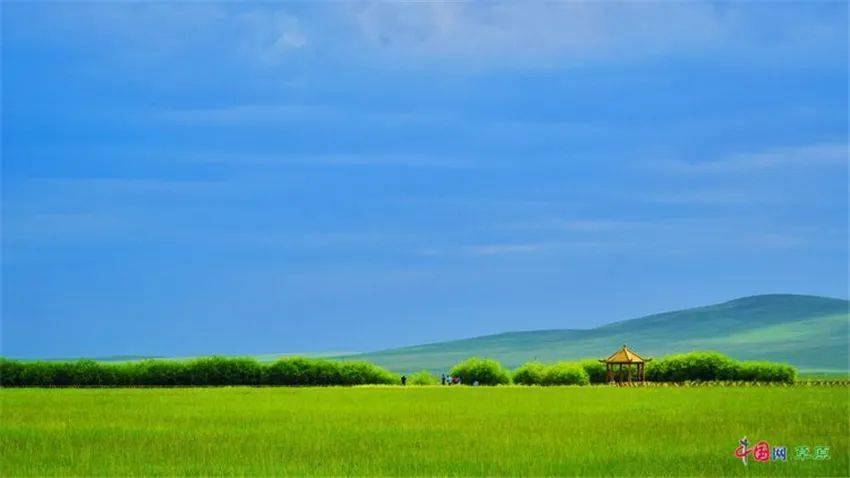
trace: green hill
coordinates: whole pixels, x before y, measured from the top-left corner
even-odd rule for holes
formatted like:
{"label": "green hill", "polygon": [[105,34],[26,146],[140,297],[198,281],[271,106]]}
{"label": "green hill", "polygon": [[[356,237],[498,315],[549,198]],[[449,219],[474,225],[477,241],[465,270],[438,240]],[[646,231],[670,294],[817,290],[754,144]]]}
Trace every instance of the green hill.
{"label": "green hill", "polygon": [[847,300],[812,296],[775,294],[742,298],[714,305],[652,315],[585,330],[548,330],[515,332],[359,354],[345,357],[369,360],[395,371],[406,372],[428,369],[435,372],[446,371],[452,364],[471,356],[484,356],[501,360],[506,366],[513,367],[530,360],[551,361],[606,356],[625,342],[644,355],[653,356],[696,350],[716,350],[738,359],[753,360],[772,360],[790,363],[805,371],[844,372],[848,371],[848,328],[850,304]]}

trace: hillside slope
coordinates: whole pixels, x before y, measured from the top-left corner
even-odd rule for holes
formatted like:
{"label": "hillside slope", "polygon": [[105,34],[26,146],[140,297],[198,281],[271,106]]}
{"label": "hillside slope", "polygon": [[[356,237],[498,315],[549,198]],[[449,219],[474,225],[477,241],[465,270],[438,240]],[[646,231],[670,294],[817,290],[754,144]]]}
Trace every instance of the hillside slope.
{"label": "hillside slope", "polygon": [[395,371],[407,372],[425,369],[437,372],[446,370],[457,361],[473,356],[495,357],[511,368],[530,360],[551,361],[606,356],[625,342],[645,355],[654,356],[697,350],[717,350],[739,359],[754,360],[773,360],[787,362],[807,371],[846,371],[848,367],[848,327],[850,302],[840,299],[799,295],[776,294],[747,297],[709,306],[657,314],[585,330],[546,330],[508,333],[366,353],[345,357],[369,360]]}

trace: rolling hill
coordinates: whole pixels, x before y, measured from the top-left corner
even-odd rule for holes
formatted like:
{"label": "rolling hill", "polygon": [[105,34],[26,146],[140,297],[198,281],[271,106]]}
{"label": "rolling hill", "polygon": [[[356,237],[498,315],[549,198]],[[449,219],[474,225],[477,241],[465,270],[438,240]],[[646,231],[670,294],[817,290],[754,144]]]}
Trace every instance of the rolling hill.
{"label": "rolling hill", "polygon": [[584,330],[568,329],[514,332],[345,356],[371,361],[395,371],[407,372],[425,369],[436,372],[445,371],[453,364],[471,356],[492,357],[511,368],[530,360],[552,361],[606,356],[625,342],[644,355],[657,356],[696,350],[716,350],[738,359],[753,360],[772,360],[790,363],[805,371],[844,372],[848,370],[848,329],[850,304],[847,300],[803,295],[776,294],[747,297],[709,306],[657,314]]}

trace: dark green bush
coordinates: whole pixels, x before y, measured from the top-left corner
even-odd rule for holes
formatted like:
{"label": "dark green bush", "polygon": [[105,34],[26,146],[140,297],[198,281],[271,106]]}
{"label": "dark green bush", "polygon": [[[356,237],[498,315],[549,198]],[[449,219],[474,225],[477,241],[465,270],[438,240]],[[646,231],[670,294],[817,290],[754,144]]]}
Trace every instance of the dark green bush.
{"label": "dark green bush", "polygon": [[[796,378],[796,368],[786,364],[766,362],[739,362],[716,352],[693,352],[664,357],[647,363],[646,380],[656,382],[673,382],[744,381],[793,383]],[[580,383],[585,383],[571,368],[577,367],[583,370],[591,384],[605,383],[605,365],[595,360],[586,360],[579,362],[563,362],[552,365],[529,362],[516,369],[513,374],[514,383],[528,385],[550,385]]]}
{"label": "dark green bush", "polygon": [[258,385],[262,383],[263,377],[263,367],[254,359],[242,358],[207,357],[195,359],[186,363],[186,369],[191,385],[215,386],[228,385]]}
{"label": "dark green bush", "polygon": [[546,367],[543,375],[541,384],[550,386],[553,385],[587,385],[590,383],[588,375],[584,368],[577,364],[568,362],[560,362]]}
{"label": "dark green bush", "polygon": [[[254,359],[211,357],[187,361],[167,360],[150,360],[114,364],[83,360],[67,362],[24,362],[0,358],[0,387],[176,386],[269,385],[294,385],[315,386],[401,383],[398,376],[371,363],[359,361],[337,361],[296,357],[283,359],[268,365],[261,364]],[[715,381],[748,381],[794,383],[797,369],[787,364],[765,362],[739,362],[721,354],[710,352],[696,352],[660,358],[647,363],[646,380],[658,382]],[[514,383],[547,385],[604,383],[605,367],[595,360],[547,365],[534,362],[525,364],[513,372]],[[449,374],[459,377],[466,385],[477,381],[484,386],[510,383],[509,375],[496,360],[473,358],[454,366]],[[426,372],[410,376],[408,384],[437,384],[437,379]]]}
{"label": "dark green bush", "polygon": [[28,362],[20,363],[21,367],[19,377],[19,386],[45,387],[58,386],[62,379],[61,374],[58,378],[56,373],[57,369],[53,363],[49,362],[37,361],[39,362]]}
{"label": "dark green bush", "polygon": [[346,385],[373,384],[400,384],[400,377],[378,366],[368,362],[362,361],[345,361],[341,362],[330,362],[338,364],[342,377],[341,384]]}
{"label": "dark green bush", "polygon": [[394,384],[399,383],[398,377],[390,372],[370,363],[354,361],[346,362],[299,358],[285,359],[269,365],[264,365],[251,358],[235,358],[211,357],[186,361],[168,360],[150,360],[113,364],[84,360],[68,362],[21,362],[12,360],[0,359],[0,387],[66,387],[111,386],[212,386],[235,385],[329,385]]}
{"label": "dark green bush", "polygon": [[693,352],[669,356],[647,363],[646,378],[651,381],[674,382],[691,381],[719,381],[736,379],[737,362],[722,354],[711,352]]}
{"label": "dark green bush", "polygon": [[325,386],[334,385],[387,384],[395,384],[400,383],[398,377],[390,372],[371,363],[360,361],[347,361],[341,362],[319,359],[311,359],[300,357],[291,357],[279,360],[269,366],[266,371],[266,383],[273,385]]}
{"label": "dark green bush", "polygon": [[459,377],[464,384],[471,385],[476,381],[481,385],[493,385],[506,384],[510,383],[510,378],[509,374],[498,361],[494,360],[474,357],[454,365],[449,372],[452,377]]}
{"label": "dark green bush", "polygon": [[74,362],[68,362],[68,367],[67,371],[68,377],[68,381],[67,385],[80,386],[97,386],[112,385],[116,380],[116,367],[103,366],[92,360],[81,360]]}
{"label": "dark green bush", "polygon": [[0,358],[0,386],[5,387],[13,387],[21,385],[22,377],[21,377],[24,367],[24,366],[21,362]]}
{"label": "dark green bush", "polygon": [[312,361],[299,357],[281,359],[269,366],[266,372],[266,379],[268,384],[275,385],[312,385],[311,380],[314,375],[311,370],[312,366]]}
{"label": "dark green bush", "polygon": [[142,361],[116,365],[118,378],[116,385],[123,386],[187,386],[192,384],[188,368],[186,362],[173,360],[144,360]]}
{"label": "dark green bush", "polygon": [[767,382],[780,382],[793,383],[796,377],[796,368],[786,364],[766,362],[741,362],[719,353],[713,352],[694,352],[664,357],[647,363],[646,374],[647,380],[657,382],[712,381],[728,381],[733,380]]}
{"label": "dark green bush", "polygon": [[515,369],[512,377],[513,383],[523,385],[538,385],[542,384],[544,374],[546,370],[546,365],[538,362],[528,362]]}
{"label": "dark green bush", "polygon": [[769,362],[740,362],[738,365],[738,380],[766,382],[772,382],[793,383],[796,379],[796,369],[792,366],[786,364]]}
{"label": "dark green bush", "polygon": [[606,380],[606,366],[597,360],[583,360],[577,364],[582,367],[587,374],[591,384],[603,384]]}

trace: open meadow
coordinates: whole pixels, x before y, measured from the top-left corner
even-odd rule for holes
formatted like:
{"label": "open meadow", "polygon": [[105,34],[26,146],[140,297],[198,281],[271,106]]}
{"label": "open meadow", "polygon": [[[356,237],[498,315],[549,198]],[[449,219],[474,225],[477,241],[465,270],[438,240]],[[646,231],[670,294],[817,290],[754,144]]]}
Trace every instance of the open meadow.
{"label": "open meadow", "polygon": [[[0,424],[0,473],[4,476],[95,475],[123,476],[164,475],[691,475],[848,476],[849,418],[847,387],[798,386],[702,387],[423,387],[367,386],[359,387],[296,388],[268,387],[105,389],[0,389],[2,412]],[[746,435],[753,447],[758,440],[788,447],[788,461],[756,462],[751,456],[747,467],[732,455],[740,439]],[[827,459],[797,459],[796,447],[829,447]]]}

